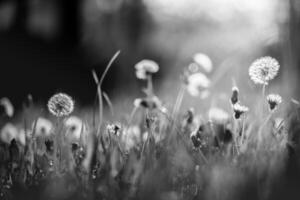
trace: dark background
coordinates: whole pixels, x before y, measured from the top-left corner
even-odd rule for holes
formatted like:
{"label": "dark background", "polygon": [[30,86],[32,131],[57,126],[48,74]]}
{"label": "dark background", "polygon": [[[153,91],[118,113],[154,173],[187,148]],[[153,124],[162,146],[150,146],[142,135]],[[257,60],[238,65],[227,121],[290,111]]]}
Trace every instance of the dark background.
{"label": "dark background", "polygon": [[[285,83],[289,89],[285,95],[290,96],[298,95],[297,87],[300,61],[298,55],[300,44],[299,33],[300,29],[299,4],[298,0],[283,1],[277,0],[274,10],[275,16],[277,12],[285,16],[281,19],[269,17],[270,24],[276,26],[279,31],[276,41],[272,41],[272,31],[268,32],[254,24],[267,19],[253,19],[252,13],[234,11],[228,21],[221,21],[223,16],[217,19],[210,16],[217,10],[226,7],[228,4],[213,4],[208,1],[203,0],[199,7],[204,7],[203,11],[195,11],[197,17],[191,18],[193,11],[188,12],[182,8],[184,16],[175,10],[173,14],[160,8],[146,1],[136,0],[42,0],[0,0],[0,63],[1,69],[0,88],[1,96],[8,96],[18,108],[28,94],[32,94],[35,100],[44,102],[55,92],[65,92],[75,97],[76,101],[83,105],[88,105],[93,102],[96,89],[91,74],[93,67],[100,75],[110,58],[117,50],[121,50],[121,54],[107,76],[103,87],[113,98],[117,98],[119,93],[137,93],[141,84],[134,77],[134,64],[144,58],[154,59],[162,66],[159,74],[154,77],[156,81],[156,87],[161,95],[169,96],[177,91],[177,81],[182,68],[190,62],[192,54],[198,51],[203,51],[211,56],[216,68],[224,68],[229,63],[234,66],[238,66],[236,70],[222,77],[223,84],[217,85],[215,91],[224,90],[224,87],[230,88],[232,74],[239,76],[242,68],[246,76],[249,64],[257,57],[263,55],[271,55],[277,58],[283,64],[285,72],[279,78],[278,85]],[[173,1],[174,8],[180,8],[182,1]],[[186,2],[183,7],[187,4],[195,2],[191,0]],[[268,36],[263,38],[261,32]],[[218,17],[218,13],[213,17]]]}

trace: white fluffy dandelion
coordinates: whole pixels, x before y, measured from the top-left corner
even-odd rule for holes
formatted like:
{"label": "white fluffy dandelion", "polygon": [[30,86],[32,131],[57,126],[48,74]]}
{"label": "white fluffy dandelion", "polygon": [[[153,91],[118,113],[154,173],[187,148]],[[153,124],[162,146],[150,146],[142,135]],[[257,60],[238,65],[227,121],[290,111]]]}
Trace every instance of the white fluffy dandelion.
{"label": "white fluffy dandelion", "polygon": [[187,91],[193,96],[198,96],[202,93],[200,92],[203,91],[210,86],[211,82],[210,81],[207,77],[207,76],[202,73],[196,73],[187,77]]}
{"label": "white fluffy dandelion", "polygon": [[268,82],[273,79],[275,78],[278,73],[280,66],[277,60],[271,57],[267,56],[268,57],[263,57],[258,59],[253,62],[249,68],[249,74],[251,79],[255,84],[259,84],[268,85]]}
{"label": "white fluffy dandelion", "polygon": [[38,136],[46,137],[50,136],[52,132],[51,132],[53,129],[53,125],[51,121],[42,117],[39,117],[36,122],[35,121],[32,125],[32,129],[35,128],[35,135]]}
{"label": "white fluffy dandelion", "polygon": [[68,116],[69,115],[73,112],[74,108],[74,102],[72,98],[68,95],[63,93],[58,93],[51,97],[48,102],[48,110],[54,115],[58,117]]}
{"label": "white fluffy dandelion", "polygon": [[0,99],[0,105],[3,106],[5,113],[8,117],[12,117],[14,113],[14,108],[11,102],[7,97],[4,97]]}
{"label": "white fluffy dandelion", "polygon": [[276,94],[269,94],[266,98],[269,105],[269,108],[271,111],[275,110],[282,101],[282,97],[280,95]]}
{"label": "white fluffy dandelion", "polygon": [[211,108],[210,109],[208,112],[208,114],[209,120],[210,120],[214,122],[221,123],[225,123],[228,119],[229,121],[229,115],[225,110],[215,107]]}
{"label": "white fluffy dandelion", "polygon": [[159,65],[155,62],[151,60],[144,59],[136,64],[135,67],[136,71],[136,75],[138,79],[147,79],[147,75],[155,73],[159,70]]}
{"label": "white fluffy dandelion", "polygon": [[194,55],[193,59],[195,63],[201,67],[208,73],[212,71],[213,67],[213,65],[211,60],[206,54],[200,53],[198,53]]}
{"label": "white fluffy dandelion", "polygon": [[120,132],[119,131],[121,128],[121,126],[117,124],[108,124],[106,127],[107,130],[109,134],[114,135],[120,136],[119,135]]}
{"label": "white fluffy dandelion", "polygon": [[135,99],[133,104],[134,104],[135,107],[142,107],[152,109],[156,109],[156,108],[160,109],[163,108],[161,102],[157,96],[153,96],[149,98],[139,98]]}
{"label": "white fluffy dandelion", "polygon": [[84,130],[84,124],[82,120],[79,117],[75,116],[70,116],[65,120],[64,125],[66,128],[66,135],[69,141],[78,141],[80,139],[81,135],[81,134]]}
{"label": "white fluffy dandelion", "polygon": [[234,117],[237,119],[241,118],[239,117],[250,110],[249,109],[249,108],[245,106],[238,103],[237,103],[233,105]]}
{"label": "white fluffy dandelion", "polygon": [[1,129],[1,133],[0,137],[2,141],[8,144],[10,144],[13,139],[18,139],[18,134],[19,136],[18,130],[13,124],[9,123],[8,123]]}

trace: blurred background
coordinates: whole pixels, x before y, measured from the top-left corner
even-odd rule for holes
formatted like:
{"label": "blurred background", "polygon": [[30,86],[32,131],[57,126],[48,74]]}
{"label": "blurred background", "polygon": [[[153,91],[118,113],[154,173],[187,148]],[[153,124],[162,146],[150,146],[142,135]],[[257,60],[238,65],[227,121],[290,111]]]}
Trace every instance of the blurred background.
{"label": "blurred background", "polygon": [[[145,58],[155,60],[161,67],[159,73],[154,75],[156,93],[166,102],[173,102],[180,86],[180,74],[193,60],[194,54],[200,52],[209,56],[213,64],[213,70],[208,76],[216,81],[211,91],[212,96],[217,95],[228,104],[227,95],[230,95],[233,79],[242,91],[245,101],[252,101],[247,95],[259,92],[259,88],[252,83],[248,77],[248,67],[258,57],[269,55],[278,59],[281,65],[279,76],[270,85],[269,90],[278,92],[286,98],[299,98],[298,90],[300,62],[298,53],[300,49],[300,1],[296,0],[139,0],[0,0],[0,86],[1,96],[8,96],[18,109],[29,92],[33,97],[35,101],[44,102],[55,92],[65,92],[73,96],[78,104],[88,106],[94,102],[96,87],[92,78],[91,69],[95,69],[101,75],[109,60],[117,50],[122,50],[120,55],[107,75],[103,88],[109,95],[116,106],[125,107],[137,96],[142,96],[141,89],[144,83],[135,79],[134,64]],[[199,102],[199,99],[185,98],[192,103]]]}

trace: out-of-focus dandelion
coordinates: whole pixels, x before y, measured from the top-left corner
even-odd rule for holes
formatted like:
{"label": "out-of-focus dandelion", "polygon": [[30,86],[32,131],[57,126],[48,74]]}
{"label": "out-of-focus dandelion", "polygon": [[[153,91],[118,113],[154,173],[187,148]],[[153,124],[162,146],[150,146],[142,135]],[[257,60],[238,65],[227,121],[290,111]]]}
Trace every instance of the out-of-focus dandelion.
{"label": "out-of-focus dandelion", "polygon": [[211,108],[210,108],[208,112],[208,116],[210,121],[222,124],[223,123],[225,123],[228,119],[229,121],[229,114],[225,111],[222,109],[215,107]]}
{"label": "out-of-focus dandelion", "polygon": [[121,137],[121,140],[124,145],[126,150],[128,150],[134,147],[137,143],[141,142],[141,131],[139,127],[135,125],[127,128],[123,129]]}
{"label": "out-of-focus dandelion", "polygon": [[154,109],[158,108],[158,109],[162,108],[162,104],[158,97],[157,96],[153,96],[149,98],[138,98],[134,100],[134,103],[133,103],[135,107],[142,107],[150,109]]}
{"label": "out-of-focus dandelion", "polygon": [[14,113],[14,108],[11,102],[7,97],[4,97],[0,99],[0,105],[3,106],[5,113],[8,117],[12,117]]}
{"label": "out-of-focus dandelion", "polygon": [[50,136],[52,132],[51,132],[53,129],[53,125],[51,121],[42,117],[39,117],[36,122],[32,124],[32,128],[35,128],[35,132],[36,136],[50,137],[48,136]]}
{"label": "out-of-focus dandelion", "polygon": [[249,111],[249,108],[245,106],[238,103],[234,104],[233,107],[234,115],[235,119],[239,119],[240,117],[240,116]]}
{"label": "out-of-focus dandelion", "polygon": [[195,63],[201,67],[208,73],[212,71],[213,67],[213,65],[211,60],[206,54],[200,53],[198,53],[194,55],[193,59]]}
{"label": "out-of-focus dandelion", "polygon": [[73,112],[74,108],[74,102],[72,98],[68,95],[63,93],[58,93],[51,97],[48,102],[48,109],[50,112],[52,114],[58,117],[68,116],[69,115]]}
{"label": "out-of-focus dandelion", "polygon": [[136,64],[135,67],[136,71],[136,75],[138,79],[147,79],[147,76],[152,74],[158,72],[159,68],[158,64],[155,62],[151,60],[144,59]]}
{"label": "out-of-focus dandelion", "polygon": [[238,104],[239,98],[238,100],[239,89],[235,86],[233,87],[232,88],[232,95],[230,100],[232,105],[236,104],[237,102]]}
{"label": "out-of-focus dandelion", "polygon": [[13,124],[9,123],[7,123],[1,130],[1,137],[0,137],[2,141],[8,144],[10,144],[10,142],[14,139],[18,140],[18,130]]}
{"label": "out-of-focus dandelion", "polygon": [[253,62],[249,68],[249,74],[252,81],[256,84],[268,85],[268,82],[276,77],[277,74],[279,70],[280,66],[277,60],[271,57],[267,56],[268,57],[263,57],[258,59]]}
{"label": "out-of-focus dandelion", "polygon": [[193,96],[199,96],[201,93],[203,91],[209,87],[211,83],[207,76],[202,73],[196,73],[187,77],[187,91]]}
{"label": "out-of-focus dandelion", "polygon": [[114,135],[115,135],[119,136],[119,132],[121,128],[121,126],[117,124],[108,124],[106,127],[107,130],[109,134]]}
{"label": "out-of-focus dandelion", "polygon": [[21,129],[18,134],[18,139],[17,139],[20,143],[20,145],[21,143],[24,147],[26,143],[26,134],[24,129]]}
{"label": "out-of-focus dandelion", "polygon": [[268,101],[270,111],[276,110],[276,109],[278,106],[282,101],[282,97],[280,95],[276,94],[269,94],[266,99],[267,99],[267,103]]}
{"label": "out-of-focus dandelion", "polygon": [[195,148],[196,148],[200,147],[201,143],[201,138],[199,130],[198,129],[194,131],[190,134],[190,138]]}
{"label": "out-of-focus dandelion", "polygon": [[66,135],[69,141],[78,141],[80,139],[81,135],[81,134],[84,130],[84,124],[82,120],[78,117],[74,116],[69,116],[64,123],[64,125],[66,128]]}

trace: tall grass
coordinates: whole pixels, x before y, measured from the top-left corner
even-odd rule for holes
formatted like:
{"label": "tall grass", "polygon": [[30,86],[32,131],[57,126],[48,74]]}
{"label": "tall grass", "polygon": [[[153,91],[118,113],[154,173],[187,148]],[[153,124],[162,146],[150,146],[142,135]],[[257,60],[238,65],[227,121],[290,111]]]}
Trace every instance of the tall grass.
{"label": "tall grass", "polygon": [[[243,107],[236,93],[235,101],[231,100],[232,113],[227,114],[216,109],[208,120],[206,116],[199,118],[197,113],[190,110],[186,116],[180,108],[187,87],[192,87],[188,81],[183,82],[178,96],[175,105],[168,109],[155,95],[151,76],[158,70],[146,71],[152,68],[138,68],[140,77],[148,82],[144,97],[137,100],[129,119],[118,122],[107,122],[103,113],[103,97],[107,102],[113,115],[117,115],[107,94],[103,92],[101,86],[107,72],[120,52],[116,52],[99,80],[95,71],[91,71],[97,87],[98,104],[93,107],[94,113],[98,110],[97,114],[91,114],[90,120],[84,119],[73,127],[67,127],[65,122],[68,117],[58,119],[58,123],[52,126],[48,134],[42,134],[43,130],[36,127],[43,127],[36,118],[34,122],[26,121],[25,127],[17,127],[26,132],[26,143],[22,145],[20,138],[21,131],[8,140],[4,137],[13,133],[3,128],[1,132],[0,157],[0,199],[152,199],[166,200],[189,199],[229,200],[238,199],[299,199],[300,193],[297,188],[300,182],[299,159],[299,138],[297,134],[300,129],[298,113],[299,106],[288,101],[284,102],[287,106],[292,105],[292,109],[286,109],[287,114],[282,116],[282,120],[278,124],[275,117],[276,109],[272,111],[263,110],[265,118],[261,118],[251,115],[251,111]],[[75,140],[68,139],[69,135],[76,131],[79,126],[81,136]],[[256,105],[268,104],[264,94],[262,100]],[[33,122],[33,126],[28,125]]]}

